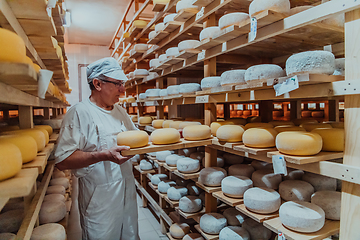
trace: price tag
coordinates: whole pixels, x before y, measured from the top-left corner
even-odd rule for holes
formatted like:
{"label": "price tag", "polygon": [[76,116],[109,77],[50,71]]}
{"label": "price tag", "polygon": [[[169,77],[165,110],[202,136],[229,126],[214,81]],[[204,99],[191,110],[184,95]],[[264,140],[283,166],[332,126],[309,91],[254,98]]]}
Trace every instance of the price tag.
{"label": "price tag", "polygon": [[203,50],[201,51],[203,52],[198,53],[197,60],[198,61],[203,60],[205,57],[205,52],[207,51]]}
{"label": "price tag", "polygon": [[284,176],[287,176],[287,172],[286,163],[283,155],[273,155],[272,158],[273,167],[275,175],[276,174],[284,174]]}
{"label": "price tag", "polygon": [[249,42],[254,41],[256,37],[257,33],[257,19],[254,17],[252,17],[251,20],[251,27],[249,35]]}
{"label": "price tag", "polygon": [[289,92],[299,88],[299,84],[298,77],[296,76],[289,78],[285,81],[283,83],[277,84],[273,86],[276,93],[276,96],[280,96],[281,95]]}
{"label": "price tag", "polygon": [[209,95],[205,95],[201,96],[196,96],[195,103],[208,103],[209,101]]}
{"label": "price tag", "polygon": [[281,240],[286,240],[286,239],[283,233],[279,231],[278,234],[278,238],[276,239]]}
{"label": "price tag", "polygon": [[196,21],[202,17],[203,17],[204,13],[204,9],[206,8],[202,7],[200,11],[196,14],[196,20],[195,18]]}

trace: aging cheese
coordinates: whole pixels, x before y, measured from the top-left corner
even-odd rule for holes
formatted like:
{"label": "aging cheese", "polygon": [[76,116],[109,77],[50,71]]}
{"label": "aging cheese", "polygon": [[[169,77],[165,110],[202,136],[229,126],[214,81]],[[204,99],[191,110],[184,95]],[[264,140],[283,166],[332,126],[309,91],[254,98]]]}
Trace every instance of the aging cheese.
{"label": "aging cheese", "polygon": [[216,132],[216,135],[219,140],[219,141],[234,142],[238,142],[242,141],[244,132],[244,128],[242,126],[236,125],[223,125],[218,128]]}
{"label": "aging cheese", "polygon": [[254,187],[247,190],[244,194],[244,203],[247,209],[254,212],[262,214],[267,214],[275,212],[280,208],[281,202],[280,194],[274,190],[273,189],[265,188]]}
{"label": "aging cheese", "polygon": [[52,186],[48,186],[46,193],[47,195],[50,194],[60,194],[65,195],[66,191],[65,187],[61,185],[56,185]]}
{"label": "aging cheese", "polygon": [[205,153],[203,152],[193,152],[195,153],[191,153],[189,157],[195,159],[199,160],[199,161],[203,160],[204,156],[205,158]]}
{"label": "aging cheese", "polygon": [[322,146],[322,151],[332,151],[339,152],[344,151],[345,145],[345,140],[344,129],[338,128],[317,128],[313,130],[310,132],[319,134],[322,138],[323,145]]}
{"label": "aging cheese", "polygon": [[184,173],[193,173],[199,171],[200,167],[200,161],[198,160],[187,157],[185,157],[177,160],[176,166],[178,171]]}
{"label": "aging cheese", "polygon": [[183,84],[180,84],[179,89],[179,93],[195,93],[197,91],[201,91],[201,87],[200,84],[196,83],[187,83]]}
{"label": "aging cheese", "polygon": [[247,82],[255,80],[260,80],[274,78],[284,77],[285,73],[283,69],[279,66],[274,64],[259,64],[261,65],[256,65],[248,68],[245,73],[245,81]]}
{"label": "aging cheese", "polygon": [[148,35],[149,40],[154,39],[155,38],[157,33],[155,32],[157,31],[151,31]]}
{"label": "aging cheese", "polygon": [[22,163],[26,163],[31,161],[35,159],[37,155],[37,144],[35,140],[35,139],[30,136],[24,135],[8,135],[4,136],[0,136],[0,144],[3,143],[9,143],[13,144],[18,147],[19,151],[20,149],[22,159]]}
{"label": "aging cheese", "polygon": [[175,224],[171,225],[169,230],[170,234],[173,238],[180,239],[182,239],[186,234],[190,232],[190,226],[188,224],[184,223],[173,223]]}
{"label": "aging cheese", "polygon": [[51,136],[53,132],[53,128],[49,125],[35,125],[34,128],[44,129],[48,132],[49,136]]}
{"label": "aging cheese", "polygon": [[318,121],[314,119],[296,119],[291,121],[297,126],[298,126],[302,124],[309,123],[318,123]]}
{"label": "aging cheese", "polygon": [[253,172],[252,176],[252,180],[255,187],[264,187],[274,189],[278,189],[279,185],[282,180],[282,178],[281,174],[275,174],[272,169],[261,169],[254,172]]}
{"label": "aging cheese", "polygon": [[122,146],[128,146],[131,148],[136,148],[143,147],[147,145],[148,145],[149,137],[147,133],[145,131],[131,130],[132,131],[127,131],[119,133],[117,136],[117,145]]}
{"label": "aging cheese", "polygon": [[168,95],[178,95],[180,92],[179,85],[172,85],[167,87]]}
{"label": "aging cheese", "polygon": [[147,97],[159,97],[160,91],[160,89],[148,89],[144,92],[147,94]]}
{"label": "aging cheese", "polygon": [[202,234],[196,233],[190,233],[186,235],[185,235],[182,240],[204,240],[204,238],[200,235]]}
{"label": "aging cheese", "polygon": [[272,163],[262,162],[264,161],[253,160],[251,163],[251,165],[255,170],[266,169],[273,169]]}
{"label": "aging cheese", "polygon": [[311,196],[311,203],[315,204],[323,209],[325,213],[325,218],[333,220],[340,220],[341,200],[341,192],[333,191],[328,191],[324,190],[326,191],[319,191],[315,193]]}
{"label": "aging cheese", "polygon": [[262,223],[259,223],[254,220],[250,218],[247,218],[242,225],[242,227],[246,229],[249,232],[251,239],[259,239],[268,240],[271,238],[272,234],[271,230],[267,229],[269,228],[264,227]]}
{"label": "aging cheese", "polygon": [[195,196],[183,196],[179,201],[179,209],[184,212],[187,213],[195,213],[201,210],[203,206],[202,205],[202,201],[199,197]]}
{"label": "aging cheese", "polygon": [[175,13],[171,14],[170,14],[164,17],[163,22],[165,24],[167,24],[169,22],[174,21],[174,17],[178,15]]}
{"label": "aging cheese", "polygon": [[139,95],[139,99],[146,99],[147,95],[146,93],[140,93]]}
{"label": "aging cheese", "polygon": [[315,190],[315,192],[323,190],[326,190],[335,191],[337,187],[337,183],[336,179],[325,176],[324,176],[317,174],[307,172],[303,175],[302,180],[303,180],[310,183],[314,188]]}
{"label": "aging cheese", "polygon": [[322,139],[320,135],[316,133],[312,133],[300,131],[292,131],[288,132],[280,132],[276,138],[276,146],[278,150],[282,153],[292,155],[298,155],[302,156],[313,155],[317,154],[321,151],[322,147]]}
{"label": "aging cheese", "polygon": [[187,126],[191,126],[196,125],[198,126],[202,124],[200,122],[190,121],[183,121],[185,122],[181,122],[179,125],[178,129],[183,129]]}
{"label": "aging cheese", "polygon": [[200,227],[205,233],[210,234],[219,234],[222,229],[227,226],[227,221],[225,217],[222,214],[218,213],[205,213],[200,219]]}
{"label": "aging cheese", "polygon": [[200,9],[200,7],[192,4],[194,2],[190,0],[182,0],[178,2],[177,1],[176,8],[176,12],[178,13],[183,10],[184,11],[188,12],[197,13]]}
{"label": "aging cheese", "polygon": [[194,182],[191,182],[186,185],[186,186],[188,190],[189,195],[195,196],[199,196],[202,191],[199,187],[198,188]]}
{"label": "aging cheese", "polygon": [[176,143],[180,141],[180,134],[178,131],[178,130],[171,128],[165,128],[163,129],[157,129],[151,133],[150,138],[151,142],[154,144],[171,144]]}
{"label": "aging cheese", "polygon": [[157,186],[160,182],[168,179],[168,176],[165,174],[154,174],[153,176],[152,174],[151,180],[150,180],[152,184]]}
{"label": "aging cheese", "polygon": [[165,26],[164,23],[159,23],[155,25],[155,32],[157,33],[163,30],[164,30]]}
{"label": "aging cheese", "polygon": [[311,114],[312,117],[315,118],[323,118],[324,116],[324,112],[322,111],[312,111]]}
{"label": "aging cheese", "polygon": [[[224,162],[225,162],[223,157],[221,156],[217,156],[217,164],[216,166],[221,168],[222,167],[224,166]],[[205,166],[205,155],[202,159],[202,165]]]}
{"label": "aging cheese", "polygon": [[148,50],[148,45],[146,44],[135,44],[133,49],[137,52],[144,52]]}
{"label": "aging cheese", "polygon": [[162,161],[160,162],[164,162],[166,161],[166,157],[174,153],[174,151],[166,150],[164,151],[162,151],[156,152],[156,156],[157,160]]}
{"label": "aging cheese", "polygon": [[155,128],[162,128],[162,123],[163,125],[164,120],[160,119],[161,120],[153,120],[152,122],[152,126]]}
{"label": "aging cheese", "polygon": [[212,38],[222,30],[220,28],[216,26],[211,26],[213,27],[208,27],[203,29],[200,33],[199,37],[200,41],[202,41],[206,39],[210,39]]}
{"label": "aging cheese", "polygon": [[65,196],[61,194],[50,194],[45,196],[43,201],[45,202],[46,201],[60,201],[65,202],[66,200]]}
{"label": "aging cheese", "polygon": [[179,151],[179,155],[184,155],[182,156],[190,157],[191,154],[195,152],[196,152],[197,149],[195,148],[183,148],[185,149],[180,149]]}
{"label": "aging cheese", "polygon": [[66,240],[67,238],[66,232],[64,227],[60,224],[56,223],[49,223],[37,227],[35,228],[34,229],[31,236],[31,240]]}
{"label": "aging cheese", "polygon": [[[220,81],[221,86],[239,84],[245,84],[245,74],[246,70],[229,70],[231,71],[227,71],[221,74],[221,83]],[[234,13],[231,13],[226,15],[223,17],[230,15]],[[221,18],[220,19],[221,21]]]}
{"label": "aging cheese", "polygon": [[153,169],[153,167],[152,163],[151,163],[146,160],[141,160],[139,165],[141,170],[145,171]]}
{"label": "aging cheese", "polygon": [[251,165],[245,164],[234,164],[229,167],[228,172],[230,176],[242,176],[246,177],[251,178],[252,174],[255,170]]}
{"label": "aging cheese", "polygon": [[167,89],[164,89],[160,90],[159,96],[162,97],[168,96]]}
{"label": "aging cheese", "polygon": [[219,26],[221,30],[230,26],[237,25],[237,26],[241,25],[247,21],[249,20],[249,14],[242,12],[236,12],[232,13],[229,13],[223,16],[219,19]]}
{"label": "aging cheese", "polygon": [[178,51],[180,52],[186,50],[191,50],[196,48],[200,43],[200,41],[196,40],[183,40],[185,41],[181,41],[178,45]]}
{"label": "aging cheese", "polygon": [[202,140],[207,139],[211,137],[211,130],[209,126],[205,125],[189,125],[191,126],[187,126],[183,129],[183,133],[182,133],[185,140],[193,141],[196,140]]}
{"label": "aging cheese", "polygon": [[167,59],[167,58],[166,54],[161,54],[159,57],[160,63],[162,63],[166,61]]}
{"label": "aging cheese", "polygon": [[11,210],[0,214],[0,233],[13,232],[17,232],[19,229],[22,223],[24,216],[24,210],[22,209],[18,209],[16,210]]}
{"label": "aging cheese", "polygon": [[231,121],[215,121],[217,122],[212,122],[210,125],[211,130],[211,134],[214,136],[216,136],[216,132],[220,126],[225,125],[231,125],[235,124]]}
{"label": "aging cheese", "polygon": [[171,187],[176,186],[176,183],[174,181],[170,180],[164,180],[160,182],[159,182],[158,186],[158,190],[161,194],[162,193],[166,194],[168,189]]}
{"label": "aging cheese", "polygon": [[178,186],[173,186],[175,187],[170,187],[167,192],[167,195],[169,199],[174,201],[178,201],[184,196],[188,194],[188,191],[186,187]]}
{"label": "aging cheese", "polygon": [[226,240],[230,239],[235,240],[250,240],[250,236],[248,232],[243,228],[239,226],[229,226],[222,229],[219,234],[219,240]]}
{"label": "aging cheese", "polygon": [[169,126],[170,128],[179,129],[180,123],[181,125],[182,121],[175,121],[171,122]]}
{"label": "aging cheese", "polygon": [[285,200],[286,201],[305,201],[310,202],[311,198],[311,196],[314,192],[314,187],[309,183],[304,181],[298,180],[288,180],[281,182],[279,186],[279,191],[281,198]]}
{"label": "aging cheese", "polygon": [[61,220],[65,217],[66,213],[66,206],[64,202],[60,201],[55,201],[53,202],[47,201],[42,204],[39,214],[39,218],[40,224],[53,223],[59,222]]}
{"label": "aging cheese", "polygon": [[25,130],[20,130],[5,132],[2,134],[9,135],[25,135],[30,136],[36,141],[37,145],[37,150],[38,152],[43,150],[45,148],[46,144],[46,136],[42,130],[38,129],[23,129]]}
{"label": "aging cheese", "polygon": [[306,131],[303,127],[295,126],[277,126],[274,128],[277,132],[282,133],[280,132],[295,131],[304,131],[302,132]]}
{"label": "aging cheese", "polygon": [[[228,153],[224,153],[223,157],[225,161],[226,164],[231,165],[240,164],[243,162],[244,158],[241,156],[236,155]],[[230,175],[233,175],[231,174],[230,173],[229,171],[229,174]],[[236,175],[235,173],[234,175]]]}
{"label": "aging cheese", "polygon": [[246,218],[249,218],[244,214],[243,214],[234,208],[227,208],[223,213],[224,216],[227,220],[227,224],[231,226],[241,226]]}
{"label": "aging cheese", "polygon": [[0,233],[0,240],[16,240],[16,235],[12,233]]}
{"label": "aging cheese", "polygon": [[145,117],[140,117],[138,121],[140,125],[141,124],[151,124],[153,119],[149,116],[143,116]]}
{"label": "aging cheese", "polygon": [[166,51],[166,56],[169,58],[177,56],[179,53],[178,47],[170,47],[172,48],[168,48]]}
{"label": "aging cheese", "polygon": [[204,90],[210,90],[212,88],[221,87],[221,77],[206,77],[201,80],[201,89]]}
{"label": "aging cheese", "polygon": [[290,12],[290,1],[288,0],[270,0],[272,1],[266,0],[255,0],[251,2],[249,8],[249,12],[250,16],[253,16],[261,12],[268,10],[275,11],[275,12],[289,14]]}
{"label": "aging cheese", "polygon": [[155,59],[151,59],[149,62],[149,67],[151,68],[155,68],[160,65],[160,60],[156,58]]}
{"label": "aging cheese", "polygon": [[304,175],[304,171],[302,170],[297,169],[287,168],[287,172],[288,172],[287,176],[283,176],[283,180],[301,180],[303,175]]}
{"label": "aging cheese", "polygon": [[10,178],[16,175],[21,169],[23,161],[20,149],[14,144],[10,143],[0,142],[0,181]]}
{"label": "aging cheese", "polygon": [[277,131],[272,128],[250,128],[245,131],[243,135],[243,142],[245,146],[259,148],[265,148],[274,147],[275,145],[275,140],[277,133]]}
{"label": "aging cheese", "polygon": [[136,20],[133,22],[133,26],[137,28],[143,28],[147,26],[147,21],[141,20]]}
{"label": "aging cheese", "polygon": [[0,62],[10,62],[21,63],[25,63],[26,49],[25,44],[22,38],[12,31],[2,28],[0,28]]}
{"label": "aging cheese", "polygon": [[65,189],[69,188],[70,184],[70,182],[68,178],[64,177],[62,178],[57,178],[50,180],[50,181],[49,185],[52,186],[56,185],[60,185],[64,186]]}
{"label": "aging cheese", "polygon": [[245,126],[245,130],[252,128],[273,128],[273,125],[270,123],[263,123],[259,122],[256,122],[252,123],[247,123]]}
{"label": "aging cheese", "polygon": [[227,196],[233,198],[242,198],[244,194],[245,191],[250,188],[254,186],[252,180],[246,177],[242,176],[227,176],[222,180],[221,184],[222,192]]}
{"label": "aging cheese", "polygon": [[212,187],[221,186],[221,182],[227,175],[227,173],[225,169],[217,167],[207,167],[203,169],[200,172],[199,176],[198,181],[203,184],[203,185]]}

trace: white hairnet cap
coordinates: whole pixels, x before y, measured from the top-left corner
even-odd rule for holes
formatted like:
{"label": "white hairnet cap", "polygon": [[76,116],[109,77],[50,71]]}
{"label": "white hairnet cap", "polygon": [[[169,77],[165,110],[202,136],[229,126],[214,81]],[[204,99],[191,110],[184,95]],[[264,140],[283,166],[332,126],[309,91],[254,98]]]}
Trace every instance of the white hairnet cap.
{"label": "white hairnet cap", "polygon": [[87,75],[88,83],[90,83],[93,79],[98,77],[101,75],[117,80],[124,80],[124,81],[128,80],[126,76],[120,66],[118,62],[112,57],[107,57],[96,61],[87,66]]}

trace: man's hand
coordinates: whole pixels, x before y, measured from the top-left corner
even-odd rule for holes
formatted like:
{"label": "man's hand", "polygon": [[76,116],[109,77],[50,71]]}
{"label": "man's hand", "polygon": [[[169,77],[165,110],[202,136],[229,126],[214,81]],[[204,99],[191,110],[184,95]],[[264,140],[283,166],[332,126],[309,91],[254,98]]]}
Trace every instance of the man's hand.
{"label": "man's hand", "polygon": [[107,151],[108,159],[108,160],[118,164],[120,165],[127,161],[128,160],[134,156],[126,156],[126,157],[121,155],[121,151],[124,150],[128,150],[131,148],[127,146],[116,146],[104,151]]}

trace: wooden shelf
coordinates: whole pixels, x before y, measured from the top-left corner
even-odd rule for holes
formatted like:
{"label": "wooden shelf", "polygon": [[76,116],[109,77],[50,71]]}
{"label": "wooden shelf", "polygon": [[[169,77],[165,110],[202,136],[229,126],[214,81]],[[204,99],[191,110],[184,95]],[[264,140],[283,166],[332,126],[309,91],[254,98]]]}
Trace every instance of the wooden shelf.
{"label": "wooden shelf", "polygon": [[185,59],[192,57],[196,55],[202,51],[196,49],[192,49],[190,50],[184,50],[179,53],[176,57],[176,58]]}
{"label": "wooden shelf", "polygon": [[154,191],[158,193],[157,186],[154,185],[150,182],[148,182],[148,184]]}
{"label": "wooden shelf", "polygon": [[343,158],[344,154],[343,152],[321,152],[313,156],[295,156],[287,155],[283,154],[278,151],[271,151],[273,152],[268,152],[267,155],[270,159],[274,155],[283,155],[286,161],[290,163],[299,164],[306,164],[313,163],[321,161],[332,160],[336,159]]}
{"label": "wooden shelf", "polygon": [[244,204],[240,204],[240,205],[235,206],[236,209],[242,213],[248,216],[254,220],[260,223],[265,222],[263,221],[278,217],[279,215],[278,211],[274,213],[266,214],[261,214],[255,213],[251,211],[250,211],[246,208]]}
{"label": "wooden shelf", "polygon": [[171,167],[167,164],[166,163],[162,165],[164,168],[171,172],[175,172],[173,171],[177,170],[177,167]]}
{"label": "wooden shelf", "polygon": [[165,31],[169,33],[180,27],[183,23],[178,21],[171,21],[167,23],[166,23],[164,28],[164,32]]}
{"label": "wooden shelf", "polygon": [[140,174],[145,175],[149,173],[155,173],[155,170],[154,169],[150,170],[148,170],[144,171],[140,169],[140,165],[136,165],[138,166],[134,166],[134,167]]}
{"label": "wooden shelf", "polygon": [[6,205],[10,198],[8,197],[1,197],[0,200],[0,212],[5,205]]}
{"label": "wooden shelf", "polygon": [[142,52],[137,51],[135,52],[131,55],[130,54],[129,59],[137,59],[137,58],[142,56],[145,52],[146,51],[140,51]]}
{"label": "wooden shelf", "polygon": [[256,155],[265,154],[272,151],[276,151],[277,150],[274,146],[274,148],[260,148],[248,147],[244,145],[238,145],[233,147],[233,149],[237,151],[241,151],[245,153],[250,154]]}
{"label": "wooden shelf", "polygon": [[172,209],[173,208],[178,207],[179,203],[179,201],[174,201],[169,199],[167,195],[168,194],[163,194],[159,192],[159,193],[169,205]]}
{"label": "wooden shelf", "polygon": [[36,183],[36,180],[38,176],[38,169],[32,168],[28,168],[30,169],[21,169],[20,172],[13,177],[6,180],[1,181],[0,184],[0,198],[6,198],[23,197],[29,195],[31,191]]}
{"label": "wooden shelf", "polygon": [[175,209],[180,215],[186,219],[199,219],[204,213],[205,215],[205,209],[204,207],[201,211],[194,213],[186,213],[182,211],[177,207]]}
{"label": "wooden shelf", "polygon": [[181,11],[177,13],[178,14],[174,17],[174,21],[182,22],[186,22],[187,20],[196,15],[196,12],[189,12],[185,10],[181,10]]}
{"label": "wooden shelf", "polygon": [[173,172],[176,176],[180,177],[185,180],[195,179],[196,180],[198,179],[200,171],[195,173],[187,173],[189,174],[179,172],[178,170],[174,170]]}
{"label": "wooden shelf", "polygon": [[194,226],[197,231],[207,240],[215,240],[219,239],[219,235],[214,235],[208,234],[202,231],[202,228],[201,230],[200,225],[196,225]]}
{"label": "wooden shelf", "polygon": [[42,174],[44,171],[46,167],[48,159],[48,156],[37,156],[34,160],[28,163],[24,164],[23,164],[22,168],[24,169],[31,168],[37,168],[38,170],[38,174]]}
{"label": "wooden shelf", "polygon": [[53,143],[48,143],[44,149],[40,152],[39,151],[37,155],[40,156],[46,156],[48,158],[53,150],[54,150],[55,144]]}
{"label": "wooden shelf", "polygon": [[316,232],[312,233],[303,233],[292,231],[282,225],[281,221],[279,217],[278,217],[263,222],[264,226],[276,233],[281,232],[285,235],[286,239],[291,240],[299,240],[297,239],[306,240],[321,240],[338,233],[340,228],[340,221],[334,221],[326,219],[324,227],[320,230]]}
{"label": "wooden shelf", "polygon": [[56,143],[57,139],[58,139],[59,135],[58,133],[54,133],[50,136],[49,141],[49,143]]}
{"label": "wooden shelf", "polygon": [[210,187],[206,186],[199,182],[196,182],[196,186],[200,187],[202,189],[206,192],[208,193],[212,193],[216,192],[221,191],[221,186],[217,187]]}
{"label": "wooden shelf", "polygon": [[243,199],[241,198],[232,198],[225,196],[223,192],[221,191],[217,191],[219,192],[213,192],[212,195],[216,198],[220,200],[226,204],[233,207],[240,204],[243,204]]}
{"label": "wooden shelf", "polygon": [[153,6],[152,11],[156,12],[160,12],[164,9],[167,4],[165,3],[155,3]]}
{"label": "wooden shelf", "polygon": [[33,67],[28,64],[18,63],[10,63],[2,62],[4,63],[0,63],[0,81],[6,84],[23,91],[35,88],[37,90],[38,85],[37,78],[37,74]]}

